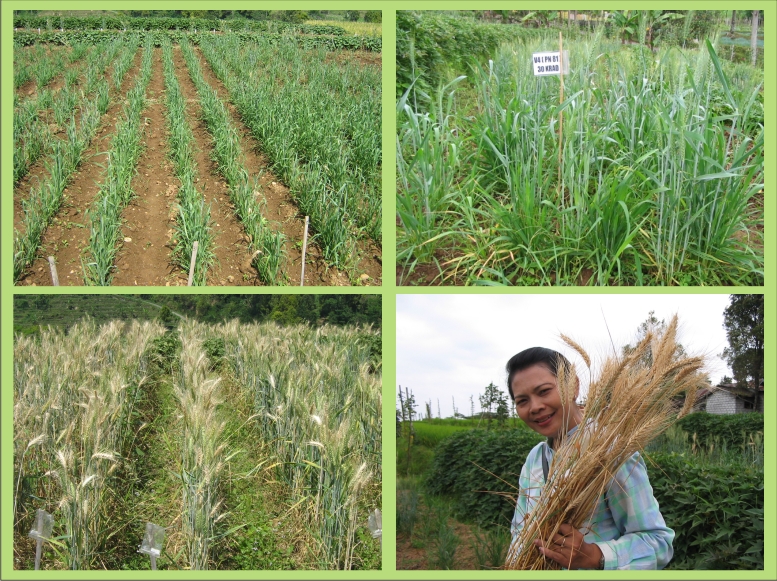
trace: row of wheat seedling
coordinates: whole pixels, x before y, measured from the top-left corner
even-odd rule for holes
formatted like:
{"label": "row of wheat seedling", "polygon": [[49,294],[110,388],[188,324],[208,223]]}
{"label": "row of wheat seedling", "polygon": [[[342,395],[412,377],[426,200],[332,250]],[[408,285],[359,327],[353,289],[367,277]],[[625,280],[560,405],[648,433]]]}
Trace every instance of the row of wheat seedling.
{"label": "row of wheat seedling", "polygon": [[194,268],[193,285],[205,285],[207,271],[214,258],[212,248],[213,236],[210,224],[210,208],[206,205],[201,193],[197,191],[195,184],[197,170],[194,159],[194,138],[185,114],[186,102],[180,90],[173,63],[172,47],[171,43],[163,43],[162,48],[165,83],[170,151],[176,176],[180,182],[178,193],[178,212],[175,236],[176,241],[174,256],[180,266],[186,270],[190,268],[194,242],[199,242]]}
{"label": "row of wheat seedling", "polygon": [[[289,187],[302,212],[309,215],[325,257],[332,264],[345,269],[353,266],[356,239],[366,236],[379,242],[381,237],[380,173],[381,169],[381,114],[380,69],[373,67],[362,67],[346,62],[330,62],[326,50],[301,50],[293,41],[274,44],[260,40],[242,45],[236,37],[205,38],[200,44],[203,54],[226,87],[241,116],[272,161],[274,170]],[[244,71],[253,71],[248,77]]]}
{"label": "row of wheat seedling", "polygon": [[[43,233],[60,208],[64,191],[81,161],[84,152],[94,137],[102,115],[106,112],[110,103],[109,86],[107,79],[97,77],[95,72],[95,77],[88,77],[87,88],[93,86],[95,90],[82,97],[80,110],[81,114],[80,122],[76,125],[75,116],[71,116],[66,128],[67,140],[53,140],[52,153],[43,164],[49,177],[31,189],[29,198],[22,201],[23,215],[23,232],[15,232],[14,247],[14,280],[18,279],[35,257]],[[123,45],[123,51],[115,63],[113,85],[117,86],[129,68],[137,48],[134,44]]]}
{"label": "row of wheat seedling", "polygon": [[28,50],[14,50],[14,89],[18,89],[32,78],[36,81],[36,87],[38,92],[51,81],[66,63],[73,64],[90,52],[90,44],[76,42],[67,53],[61,52],[55,55],[46,56],[46,45],[36,45]]}
{"label": "row of wheat seedling", "polygon": [[101,185],[95,204],[91,209],[91,232],[89,246],[89,257],[84,265],[86,283],[106,286],[110,284],[114,266],[114,261],[118,248],[122,212],[133,196],[131,182],[137,170],[137,165],[141,151],[142,123],[141,114],[146,106],[146,91],[151,74],[153,47],[149,38],[145,43],[140,73],[134,87],[129,91],[124,109],[116,126],[116,131],[107,154],[107,165],[104,180]]}
{"label": "row of wheat seedling", "polygon": [[182,324],[179,330],[182,346],[179,366],[174,378],[174,392],[180,408],[182,428],[180,465],[178,471],[182,489],[182,529],[189,565],[192,570],[203,570],[209,567],[211,546],[217,535],[217,524],[227,516],[220,489],[220,481],[229,461],[235,454],[228,451],[225,434],[226,422],[220,416],[218,407],[222,400],[220,394],[220,378],[210,374],[210,363],[204,352],[203,344],[207,334],[207,327],[194,322],[187,322]]}
{"label": "row of wheat seedling", "polygon": [[255,252],[254,264],[262,281],[267,284],[283,284],[285,278],[281,268],[285,258],[284,239],[282,232],[273,229],[270,222],[261,214],[261,208],[257,200],[257,196],[261,189],[256,179],[251,179],[245,169],[244,156],[237,131],[226,108],[218,96],[217,92],[204,80],[198,58],[187,42],[181,42],[181,48],[192,80],[199,94],[203,117],[213,138],[215,155],[218,162],[219,170],[229,187],[230,194],[235,210],[251,240],[251,245]]}
{"label": "row of wheat seedling", "polygon": [[473,284],[551,283],[574,284],[588,271],[594,284],[755,284],[763,277],[762,220],[752,202],[763,189],[763,116],[760,112],[761,73],[720,63],[709,40],[698,51],[626,49],[601,42],[601,30],[591,41],[569,44],[571,73],[564,78],[564,101],[559,105],[560,79],[534,77],[526,63],[550,41],[535,40],[502,48],[487,65],[473,68],[470,81],[477,92],[477,115],[466,118],[456,105],[460,98],[454,82],[431,97],[411,88],[398,103],[397,161],[401,187],[398,197],[400,259],[427,261],[444,244],[461,250],[448,267]]}
{"label": "row of wheat seedling", "polygon": [[52,544],[70,569],[86,569],[99,565],[107,548],[106,543],[120,531],[120,524],[114,521],[110,507],[120,483],[117,475],[134,439],[133,417],[147,370],[147,346],[164,331],[157,323],[115,322],[98,327],[88,319],[65,331],[55,329],[42,329],[39,338],[17,337],[14,351],[14,529],[23,536],[30,528],[36,507],[53,513],[56,524]]}
{"label": "row of wheat seedling", "polygon": [[233,322],[216,327],[215,334],[224,337],[226,357],[236,376],[250,394],[262,438],[270,443],[276,458],[278,478],[288,486],[296,502],[307,504],[311,530],[320,538],[323,564],[328,567],[351,569],[357,525],[366,519],[366,515],[358,511],[359,504],[373,477],[381,478],[381,381],[379,372],[371,366],[369,342],[361,339],[376,333],[370,330],[324,327],[313,329],[305,326],[279,327],[273,323],[244,325]]}
{"label": "row of wheat seedling", "polygon": [[14,184],[28,173],[32,165],[47,151],[47,147],[52,139],[52,132],[42,113],[50,107],[58,127],[63,127],[72,115],[79,101],[79,93],[82,101],[88,91],[78,90],[77,85],[83,68],[86,80],[98,78],[107,65],[116,55],[122,44],[118,42],[103,46],[92,52],[82,65],[67,69],[64,74],[64,85],[55,95],[47,89],[41,91],[33,98],[25,100],[14,107],[13,129],[14,141]]}

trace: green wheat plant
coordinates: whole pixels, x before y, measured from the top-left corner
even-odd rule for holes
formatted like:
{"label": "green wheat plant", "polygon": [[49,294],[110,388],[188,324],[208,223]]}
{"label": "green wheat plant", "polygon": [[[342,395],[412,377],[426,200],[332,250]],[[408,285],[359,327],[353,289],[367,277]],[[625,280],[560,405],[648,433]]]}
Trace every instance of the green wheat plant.
{"label": "green wheat plant", "polygon": [[172,45],[166,42],[162,47],[163,63],[165,79],[167,113],[170,147],[176,175],[180,183],[178,194],[178,211],[175,240],[174,256],[178,263],[185,271],[189,271],[194,241],[198,241],[198,251],[194,268],[193,285],[206,285],[207,270],[214,261],[212,228],[210,224],[210,207],[205,205],[204,198],[195,185],[196,167],[193,155],[194,138],[185,116],[186,105],[175,74],[172,55]]}
{"label": "green wheat plant", "polygon": [[[553,284],[698,285],[760,284],[763,279],[763,211],[759,202],[764,187],[762,98],[763,74],[754,68],[720,62],[713,41],[705,40],[697,51],[666,47],[655,53],[644,47],[624,47],[604,40],[602,27],[587,40],[570,40],[570,74],[564,77],[564,100],[559,104],[559,77],[534,77],[528,64],[533,53],[545,49],[554,39],[534,36],[499,48],[487,63],[472,65],[466,82],[467,96],[457,101],[446,86],[426,94],[412,85],[398,102],[397,164],[398,172],[398,255],[407,265],[430,261],[436,248],[447,251],[438,281],[456,280],[475,285]],[[466,116],[460,109],[462,100],[468,107]]]}
{"label": "green wheat plant", "polygon": [[142,135],[141,114],[146,105],[145,94],[151,75],[153,48],[149,38],[144,46],[142,63],[140,73],[136,83],[127,96],[127,101],[116,127],[116,132],[111,142],[104,180],[100,187],[96,202],[91,210],[91,225],[88,257],[83,264],[86,284],[105,286],[110,285],[114,267],[114,262],[118,247],[122,212],[132,198],[131,182],[137,170],[137,165],[142,149],[141,139]]}
{"label": "green wheat plant", "polygon": [[[380,187],[381,153],[380,124],[381,114],[379,69],[329,61],[324,49],[303,51],[292,41],[271,42],[262,40],[242,43],[233,34],[204,39],[200,45],[203,55],[226,87],[241,117],[271,159],[273,170],[288,186],[302,213],[309,215],[326,260],[335,266],[346,269],[352,266],[357,241],[366,238],[379,242],[381,237],[381,202]],[[282,85],[273,81],[278,78],[287,79]]]}
{"label": "green wheat plant", "polygon": [[[28,198],[22,200],[22,219],[21,230],[14,233],[14,280],[18,280],[35,257],[42,235],[59,209],[64,189],[72,178],[73,173],[79,166],[84,152],[94,137],[102,115],[106,112],[110,102],[109,87],[106,79],[100,77],[100,73],[119,53],[132,56],[138,50],[136,45],[116,42],[108,46],[105,52],[95,51],[92,55],[95,59],[86,69],[86,90],[81,94],[75,107],[80,110],[80,121],[77,125],[72,115],[65,125],[66,140],[53,140],[50,155],[43,160],[46,177],[32,186]],[[14,125],[16,131],[17,118],[15,114]],[[25,159],[32,160],[28,155],[24,154]],[[17,153],[15,144],[15,165]]]}
{"label": "green wheat plant", "polygon": [[236,214],[240,219],[251,241],[251,246],[255,250],[254,261],[261,279],[265,284],[278,285],[284,283],[286,277],[280,268],[285,258],[284,235],[263,216],[257,198],[260,191],[258,180],[250,178],[245,169],[244,156],[237,131],[226,108],[217,94],[204,80],[198,58],[188,43],[182,42],[181,46],[190,76],[199,94],[203,117],[213,138],[214,153],[219,170],[229,187]]}

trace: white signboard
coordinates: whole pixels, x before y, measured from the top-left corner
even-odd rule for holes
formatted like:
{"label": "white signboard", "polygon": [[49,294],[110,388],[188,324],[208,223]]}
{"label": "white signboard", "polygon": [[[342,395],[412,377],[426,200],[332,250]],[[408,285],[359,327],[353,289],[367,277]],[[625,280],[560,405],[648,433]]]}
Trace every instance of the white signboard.
{"label": "white signboard", "polygon": [[[555,75],[559,75],[561,71],[561,60],[559,51],[553,52],[545,52],[533,53],[532,58],[533,69],[535,76]],[[563,50],[563,74],[569,74],[569,63],[568,50]]]}

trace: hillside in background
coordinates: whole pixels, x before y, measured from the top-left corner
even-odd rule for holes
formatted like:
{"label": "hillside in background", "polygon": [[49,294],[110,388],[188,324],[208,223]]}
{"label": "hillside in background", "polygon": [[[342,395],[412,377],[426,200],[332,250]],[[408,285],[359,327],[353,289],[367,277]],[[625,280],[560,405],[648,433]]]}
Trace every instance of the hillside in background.
{"label": "hillside in background", "polygon": [[262,322],[270,320],[286,325],[306,322],[311,325],[330,324],[340,325],[369,324],[379,328],[381,324],[381,301],[378,295],[169,295],[18,295],[14,297],[14,333],[36,333],[39,325],[47,325],[68,327],[88,315],[98,324],[115,319],[130,319],[149,320],[159,318],[164,306],[173,313],[203,322],[218,322],[235,319],[245,322]]}

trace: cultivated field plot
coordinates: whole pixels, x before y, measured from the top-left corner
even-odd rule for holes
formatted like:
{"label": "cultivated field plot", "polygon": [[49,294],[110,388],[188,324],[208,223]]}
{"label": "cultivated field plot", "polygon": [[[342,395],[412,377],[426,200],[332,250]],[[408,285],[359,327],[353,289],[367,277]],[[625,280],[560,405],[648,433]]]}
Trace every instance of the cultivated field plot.
{"label": "cultivated field plot", "polygon": [[156,557],[158,569],[380,569],[380,541],[369,534],[368,517],[381,503],[381,381],[380,334],[367,327],[349,327],[229,323],[211,326],[184,320],[173,330],[154,322],[116,321],[98,326],[88,318],[64,331],[50,327],[31,337],[17,336],[14,352],[14,568],[32,569],[37,543],[29,537],[38,509],[52,514],[54,524],[43,545],[40,569],[150,569],[149,557],[138,552],[147,521],[165,529]]}
{"label": "cultivated field plot", "polygon": [[[283,26],[271,23],[259,30],[197,29],[198,19],[142,18],[146,32],[118,30],[15,32],[14,73],[14,278],[18,285],[52,285],[48,257],[53,257],[61,285],[186,285],[191,272],[193,285],[300,285],[305,247],[304,285],[376,285],[381,283],[381,101],[380,38],[349,36],[335,26]],[[167,30],[170,21],[189,24],[190,30]],[[62,19],[65,26],[78,26],[78,18]],[[309,217],[309,234],[305,245],[305,217]],[[82,20],[91,27],[95,18]]]}
{"label": "cultivated field plot", "polygon": [[[762,70],[747,64],[736,64],[720,59],[713,43],[703,38],[692,48],[627,44],[605,38],[603,25],[585,35],[573,30],[564,42],[571,72],[563,77],[563,98],[559,76],[533,76],[532,54],[559,49],[559,31],[531,30],[467,68],[466,77],[451,74],[437,86],[431,86],[423,68],[414,69],[412,55],[397,78],[409,80],[397,103],[397,284],[536,285],[763,285],[764,98]],[[453,56],[449,62],[464,61],[466,55]]]}

